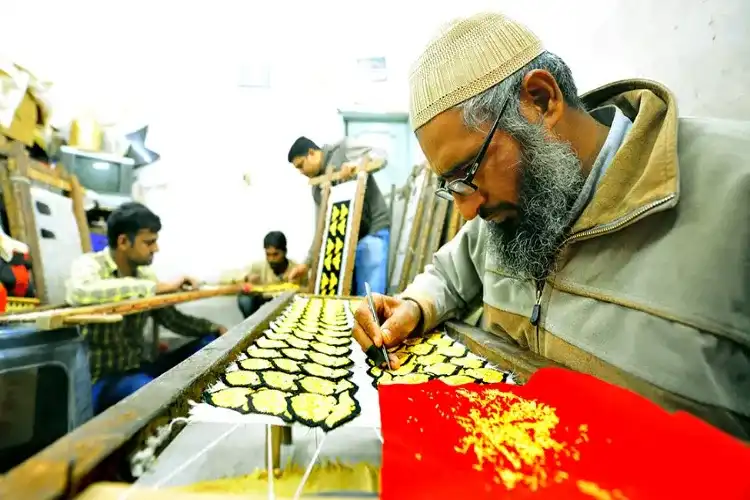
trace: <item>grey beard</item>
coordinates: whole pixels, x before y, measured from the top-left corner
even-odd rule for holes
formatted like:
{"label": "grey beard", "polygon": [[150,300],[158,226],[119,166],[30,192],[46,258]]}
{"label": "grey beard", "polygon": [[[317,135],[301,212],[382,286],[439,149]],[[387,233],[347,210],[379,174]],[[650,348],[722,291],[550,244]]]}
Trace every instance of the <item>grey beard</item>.
{"label": "grey beard", "polygon": [[553,270],[557,254],[571,223],[571,211],[581,191],[585,181],[580,161],[569,143],[552,140],[547,136],[541,125],[532,124],[521,119],[507,130],[520,143],[521,155],[518,167],[521,175],[517,218],[500,223],[486,222],[489,233],[490,253],[507,272],[522,279],[542,280]]}

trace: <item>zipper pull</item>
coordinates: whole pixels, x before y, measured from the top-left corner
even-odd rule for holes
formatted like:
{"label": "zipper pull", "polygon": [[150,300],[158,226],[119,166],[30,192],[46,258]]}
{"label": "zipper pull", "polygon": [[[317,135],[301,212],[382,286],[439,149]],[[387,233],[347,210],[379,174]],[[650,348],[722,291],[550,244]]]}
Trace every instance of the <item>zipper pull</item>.
{"label": "zipper pull", "polygon": [[533,326],[537,326],[540,320],[541,310],[541,305],[543,286],[543,282],[542,285],[537,284],[536,301],[533,307],[532,312],[530,318],[530,322]]}

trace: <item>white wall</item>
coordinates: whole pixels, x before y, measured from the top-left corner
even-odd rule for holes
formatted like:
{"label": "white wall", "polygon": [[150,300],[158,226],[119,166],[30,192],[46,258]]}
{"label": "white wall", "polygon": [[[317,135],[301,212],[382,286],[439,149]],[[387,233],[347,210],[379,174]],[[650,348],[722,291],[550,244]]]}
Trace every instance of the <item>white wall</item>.
{"label": "white wall", "polygon": [[[189,271],[209,280],[225,267],[237,267],[262,256],[261,239],[268,230],[279,229],[289,236],[291,257],[303,257],[312,238],[312,202],[307,184],[285,161],[290,142],[302,133],[321,143],[337,139],[343,130],[336,108],[351,108],[354,101],[373,111],[406,110],[408,64],[438,25],[453,16],[487,8],[502,9],[536,30],[551,50],[565,57],[573,69],[582,91],[618,78],[647,77],[667,83],[677,94],[682,113],[733,118],[750,118],[750,99],[746,91],[750,73],[750,3],[744,0],[622,0],[555,2],[550,0],[433,2],[388,0],[370,3],[334,1],[262,3],[262,8],[241,0],[162,2],[139,0],[66,0],[0,0],[0,51],[54,79],[61,118],[86,108],[105,121],[150,122],[150,146],[163,157],[143,175],[146,183],[168,185],[147,193],[146,200],[162,216],[164,227],[156,265],[165,277]],[[393,75],[388,83],[363,89],[351,75],[355,58],[385,55]],[[237,85],[239,67],[263,60],[272,65],[271,89],[241,89]],[[251,186],[243,185],[242,174],[250,172]],[[208,259],[211,252],[222,257]]]}

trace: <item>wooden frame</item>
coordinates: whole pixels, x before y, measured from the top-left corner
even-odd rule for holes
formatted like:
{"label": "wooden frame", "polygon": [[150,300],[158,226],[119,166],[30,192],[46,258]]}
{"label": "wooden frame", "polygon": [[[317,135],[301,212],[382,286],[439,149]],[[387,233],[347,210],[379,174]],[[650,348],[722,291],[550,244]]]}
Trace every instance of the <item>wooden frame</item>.
{"label": "wooden frame", "polygon": [[[341,227],[332,224],[332,218],[338,216],[338,205],[346,201],[346,197],[339,194],[343,189],[351,189],[351,183],[342,183],[333,187],[329,184],[323,185],[324,192],[321,198],[321,202],[312,263],[315,272],[310,282],[310,290],[316,294],[339,295],[350,294],[352,285],[355,257],[364,202],[368,174],[364,171],[360,171],[357,175],[356,185],[352,197],[348,199],[348,211],[345,225],[346,229],[338,267],[326,258],[327,243],[333,242],[326,237],[329,233],[334,237],[336,227]],[[331,283],[329,276],[335,276],[336,281],[326,293],[327,284]],[[329,267],[336,266],[337,273]],[[339,190],[338,194],[333,191]]]}
{"label": "wooden frame", "polygon": [[406,282],[403,286],[404,288],[422,271],[425,258],[428,251],[428,243],[432,229],[436,207],[436,200],[438,199],[435,192],[437,185],[437,178],[433,175],[429,175],[427,184],[420,203],[422,210],[422,216],[415,226],[415,229],[418,233],[418,239],[416,244],[413,248],[412,254],[408,268],[408,273]]}
{"label": "wooden frame", "polygon": [[446,243],[455,237],[455,236],[462,225],[462,218],[455,204],[456,203],[451,203],[450,212],[447,231],[444,243]]}
{"label": "wooden frame", "polygon": [[443,244],[442,239],[445,226],[447,222],[447,213],[450,202],[435,195],[434,204],[434,210],[432,219],[428,227],[428,236],[421,255],[418,266],[418,273],[422,272],[426,266],[431,262],[433,256]]}
{"label": "wooden frame", "polygon": [[[310,179],[308,183],[312,186],[318,185],[322,185],[324,186],[333,182],[338,182],[344,180],[345,175],[341,172],[328,171],[324,174]],[[367,158],[363,165],[357,170],[369,173],[374,173],[385,167],[385,163],[383,160],[371,161]]]}
{"label": "wooden frame", "polygon": [[42,304],[48,303],[46,286],[44,276],[44,266],[34,213],[34,204],[31,194],[31,184],[35,183],[52,190],[61,191],[72,199],[73,212],[79,232],[81,248],[84,253],[91,251],[91,240],[83,201],[84,191],[76,177],[67,173],[62,168],[52,169],[43,164],[30,159],[27,151],[21,143],[9,141],[0,135],[0,187],[9,222],[8,232],[11,237],[28,244],[32,266],[32,277],[38,297]]}
{"label": "wooden frame", "polygon": [[394,263],[389,282],[388,294],[395,294],[403,290],[407,284],[411,266],[415,255],[414,250],[417,240],[424,207],[423,200],[432,175],[430,170],[424,165],[415,180],[404,213],[404,220],[399,231],[399,239],[394,259]]}
{"label": "wooden frame", "polygon": [[[404,186],[394,190],[390,202],[391,224],[391,232],[389,250],[387,273],[387,277],[390,290],[390,285],[395,265],[395,260],[398,252],[403,226],[406,219],[407,210],[413,186],[416,176],[421,169],[421,166],[417,165],[413,169]],[[403,198],[403,208],[398,219],[398,224],[396,224],[396,204],[399,198]]]}
{"label": "wooden frame", "polygon": [[[188,400],[198,400],[204,389],[214,383],[236,356],[260,337],[269,324],[293,299],[296,294],[290,291],[263,305],[257,313],[231,329],[227,333],[187,360],[160,377],[158,382],[149,385],[62,438],[0,478],[0,498],[22,498],[26,500],[54,500],[74,498],[76,494],[97,481],[121,481],[129,478],[129,456],[144,445],[146,439],[152,436],[157,428],[178,417],[188,415]],[[445,324],[447,334],[463,343],[473,352],[485,357],[502,368],[513,372],[517,380],[526,381],[536,369],[555,365],[535,354],[521,348],[510,341],[458,322],[449,322]],[[338,297],[360,300],[360,297]]]}

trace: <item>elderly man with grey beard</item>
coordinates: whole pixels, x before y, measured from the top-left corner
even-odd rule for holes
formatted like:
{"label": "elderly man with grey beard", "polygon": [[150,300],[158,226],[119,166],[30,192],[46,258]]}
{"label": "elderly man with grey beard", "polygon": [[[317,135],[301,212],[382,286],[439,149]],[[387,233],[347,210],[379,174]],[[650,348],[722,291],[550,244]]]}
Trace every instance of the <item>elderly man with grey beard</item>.
{"label": "elderly man with grey beard", "polygon": [[431,265],[398,297],[374,296],[382,327],[377,327],[364,303],[356,313],[355,337],[362,347],[400,344],[408,335],[418,335],[459,314],[476,299],[483,298],[485,328],[555,362],[635,391],[668,409],[684,409],[738,437],[750,440],[750,159],[750,128],[749,123],[679,117],[674,95],[661,84],[640,79],[612,83],[579,97],[569,66],[557,56],[545,50],[537,36],[518,23],[500,14],[484,13],[450,23],[426,48],[410,73],[411,121],[431,169],[440,177],[439,195],[452,199],[467,222],[456,237],[437,252]]}

